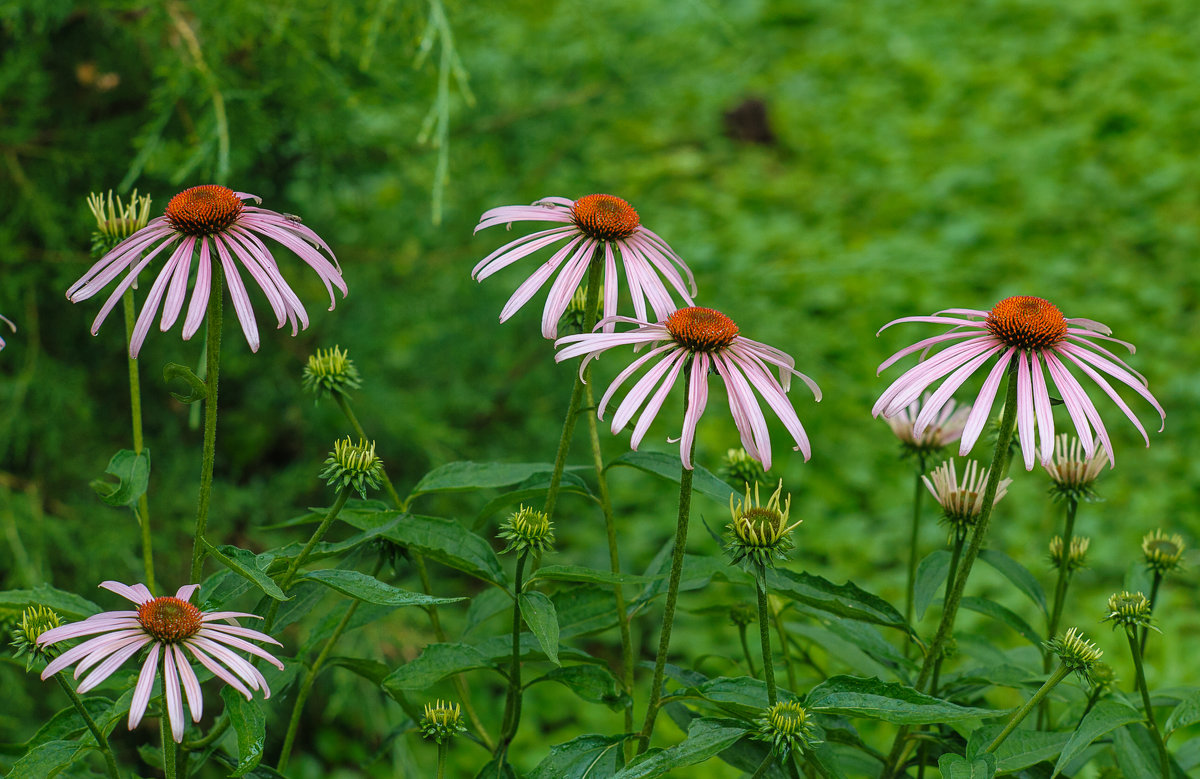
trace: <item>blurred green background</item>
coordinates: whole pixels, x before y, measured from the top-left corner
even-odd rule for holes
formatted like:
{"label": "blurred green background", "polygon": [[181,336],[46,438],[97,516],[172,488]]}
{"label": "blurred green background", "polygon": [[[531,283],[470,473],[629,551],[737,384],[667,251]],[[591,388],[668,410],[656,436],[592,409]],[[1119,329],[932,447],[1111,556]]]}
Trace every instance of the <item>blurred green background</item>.
{"label": "blurred green background", "polygon": [[[270,330],[253,356],[233,326],[227,330],[212,528],[224,541],[259,550],[286,537],[262,529],[330,499],[314,476],[343,424],[337,409],[300,393],[299,373],[316,347],[347,347],[365,378],[355,406],[402,492],[432,467],[455,460],[551,461],[572,379],[537,329],[543,294],[503,326],[496,314],[534,262],[525,261],[479,285],[468,276],[475,261],[529,227],[471,233],[479,214],[492,206],[605,191],[625,198],[692,266],[704,304],[733,316],[745,335],[785,349],[825,392],[819,405],[798,385],[793,402],[813,441],[813,460],[803,464],[776,424],[775,465],[804,521],[793,565],[901,600],[912,476],[887,428],[868,409],[900,367],[876,378],[881,360],[935,328],[908,324],[874,335],[890,319],[952,307],[989,308],[1002,296],[1046,296],[1068,315],[1099,319],[1139,348],[1132,360],[1168,413],[1164,433],[1146,403],[1125,393],[1151,433],[1150,449],[1107,398],[1094,391],[1118,456],[1099,486],[1107,501],[1082,508],[1077,531],[1092,536],[1092,567],[1078,575],[1067,617],[1094,635],[1127,680],[1120,643],[1096,620],[1155,526],[1198,540],[1200,344],[1196,336],[1200,281],[1200,22],[1187,0],[998,0],[977,3],[814,0],[644,3],[622,0],[585,2],[95,3],[47,0],[0,3],[0,308],[18,327],[0,358],[0,588],[27,587],[44,580],[91,597],[101,579],[136,580],[140,556],[132,517],[99,502],[86,485],[130,439],[120,317],[87,334],[99,301],[67,304],[62,291],[88,267],[89,191],[149,191],[157,215],[177,190],[214,180],[262,196],[266,208],[298,214],[337,251],[351,294],[328,313],[315,274],[281,251],[280,267],[309,306],[314,325],[296,338]],[[160,377],[165,362],[198,363],[202,342],[181,343],[177,330],[151,333],[141,361],[160,579],[177,587],[189,548],[201,435]],[[433,752],[382,741],[403,715],[347,677],[332,676],[309,704],[327,723],[294,766],[299,775],[351,775],[379,751],[381,776],[408,759],[427,766]],[[613,474],[626,569],[639,571],[672,532],[675,492],[664,484],[624,469]],[[1045,499],[1045,474],[1019,471],[994,525],[992,543],[1039,572],[1060,512]],[[1200,681],[1188,647],[1200,637],[1194,573],[1168,584],[1160,608],[1167,640],[1149,651],[1151,685]],[[602,526],[588,505],[566,498],[559,519],[559,561],[605,566]],[[0,674],[0,742],[27,738],[49,689],[8,670]],[[347,641],[361,653],[398,664],[430,640],[417,616],[401,615]],[[532,766],[548,746],[585,731],[619,729],[616,717],[564,722],[545,686],[545,712],[534,702],[523,738]],[[722,617],[683,617],[675,646],[731,654],[737,636]],[[699,433],[697,461],[715,470],[737,435],[717,394]],[[672,452],[682,404],[674,397],[642,447]],[[734,601],[745,594],[719,588],[684,597],[684,609]],[[485,501],[470,496],[421,508],[472,516]],[[725,522],[726,507],[703,501],[696,510],[714,529]],[[607,457],[626,451],[629,435],[604,436]],[[611,378],[626,357],[601,359],[596,378]],[[983,573],[976,586],[1007,602],[1006,590]],[[697,528],[692,551],[716,554],[716,544]],[[932,517],[925,538],[931,550],[944,540]],[[482,752],[464,745],[465,766],[481,763]],[[445,576],[448,596],[468,585]]]}

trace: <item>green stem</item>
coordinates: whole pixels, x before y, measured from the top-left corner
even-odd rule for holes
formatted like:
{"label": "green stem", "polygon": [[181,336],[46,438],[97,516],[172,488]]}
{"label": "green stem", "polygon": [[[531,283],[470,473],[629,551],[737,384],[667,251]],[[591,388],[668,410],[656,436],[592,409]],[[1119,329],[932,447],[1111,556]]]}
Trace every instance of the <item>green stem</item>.
{"label": "green stem", "polygon": [[177,746],[170,731],[170,727],[165,698],[162,702],[162,713],[160,719],[160,732],[164,765],[164,776],[168,779],[178,779],[177,756]]}
{"label": "green stem", "polygon": [[1127,628],[1126,633],[1135,668],[1137,685],[1142,697],[1147,724],[1152,735],[1159,753],[1163,779],[1170,779],[1171,774],[1169,754],[1157,725],[1153,710],[1144,672],[1142,654],[1136,632],[1136,628]]}
{"label": "green stem", "polygon": [[448,739],[445,741],[439,742],[437,748],[437,768],[436,779],[444,779],[449,745]]}
{"label": "green stem", "polygon": [[740,641],[749,671],[751,677],[757,678],[757,674],[748,643],[746,625],[738,625],[738,628]]}
{"label": "green stem", "polygon": [[[1152,585],[1148,601],[1151,612],[1153,612],[1156,603],[1158,592],[1164,578],[1162,573],[1156,570],[1153,575]],[[1140,643],[1140,651],[1144,654],[1149,631],[1149,627],[1142,627]]]}
{"label": "green stem", "polygon": [[224,282],[222,269],[218,266],[213,268],[211,288],[208,301],[206,349],[206,392],[201,479],[189,582],[196,583],[201,581],[205,547],[204,542],[210,503],[215,459],[215,444],[217,421],[219,374],[219,365],[221,346]]}
{"label": "green stem", "polygon": [[[1057,634],[1070,578],[1070,551],[1078,504],[1077,500],[1068,497],[1065,518],[1062,551],[1052,608],[1047,625],[1047,636],[1052,639]],[[1038,729],[1051,719],[1050,702],[1047,698],[1038,711]],[[1044,671],[1049,672],[1055,654],[1046,648],[1044,658]]]}
{"label": "green stem", "polygon": [[523,585],[523,574],[530,552],[527,548],[519,554],[514,580],[514,596],[512,638],[512,655],[509,673],[509,686],[502,726],[496,749],[497,754],[504,754],[518,730],[521,713],[521,700],[523,692],[521,686],[520,638],[522,620],[520,597]]}
{"label": "green stem", "polygon": [[[950,592],[955,581],[962,552],[965,541],[965,535],[956,530],[954,544],[945,587],[946,593]],[[944,658],[940,657],[936,659],[931,681],[929,694],[935,697],[938,693],[940,674]]]}
{"label": "green stem", "polygon": [[985,750],[985,753],[993,753],[1003,742],[1046,696],[1050,691],[1070,673],[1070,669],[1065,665],[1061,665],[1047,680],[1037,692],[1010,718],[1005,727],[996,737]]}
{"label": "green stem", "polygon": [[777,692],[770,638],[770,623],[766,591],[764,582],[765,578],[765,568],[760,564],[756,581],[756,589],[759,615],[760,639],[764,672],[768,696],[768,706],[773,706],[777,701]]}
{"label": "green stem", "polygon": [[[333,397],[359,439],[364,441],[368,440],[365,431],[349,404],[348,398],[341,392],[333,392]],[[406,505],[399,495],[387,474],[386,468],[381,467],[381,472],[384,488],[389,497],[400,510],[406,510]]]}
{"label": "green stem", "polygon": [[750,779],[761,779],[761,777],[765,776],[770,767],[774,764],[775,752],[773,746],[768,752]]}
{"label": "green stem", "polygon": [[[941,621],[927,652],[914,687],[921,691],[929,680],[936,662],[942,655],[945,644],[951,635],[959,607],[971,569],[982,547],[994,506],[995,496],[1014,430],[1017,412],[1017,385],[1016,374],[1019,363],[1019,355],[1013,355],[1005,379],[1006,387],[1004,409],[982,502],[980,515],[975,525],[952,591],[946,597]],[[900,765],[908,741],[909,726],[902,726],[896,736],[881,776],[884,779],[894,776]]]}
{"label": "green stem", "polygon": [[[354,489],[352,485],[345,485],[338,493],[333,505],[301,551],[290,563],[279,586],[286,593],[292,584],[299,569],[318,542],[322,539],[346,503]],[[273,599],[265,620],[265,632],[269,632],[272,627],[281,602]]]}
{"label": "green stem", "polygon": [[[915,478],[912,519],[910,533],[910,544],[907,576],[905,620],[908,624],[912,624],[915,608],[915,588],[916,574],[919,556],[919,537],[922,499],[925,491],[922,479],[925,469],[925,457],[922,453],[917,458],[917,466]],[[904,651],[906,658],[911,654],[912,642],[906,642]]]}
{"label": "green stem", "polygon": [[[138,500],[135,514],[139,522],[141,533],[144,569],[147,588],[153,593],[156,589],[152,545],[152,537],[147,495],[143,493]],[[133,446],[135,453],[140,454],[144,448],[139,370],[137,358],[128,357],[128,362]],[[134,292],[132,288],[123,295],[123,303],[127,348],[131,344],[132,334],[135,324],[135,309]]]}
{"label": "green stem", "polygon": [[[681,467],[679,507],[675,539],[661,634],[654,670],[646,718],[639,736],[638,754],[645,752],[648,747],[660,704],[666,659],[668,653],[684,559],[688,529],[692,492],[693,470]],[[689,386],[691,367],[690,362],[684,371],[684,385]],[[693,438],[689,460],[694,456],[695,442]]]}
{"label": "green stem", "polygon": [[106,773],[110,779],[118,779],[119,775],[115,757],[103,732],[97,725],[84,706],[82,701],[78,694],[60,672],[54,676],[63,690],[67,695],[97,742],[106,764]]}
{"label": "green stem", "polygon": [[799,689],[797,676],[795,670],[789,646],[789,637],[782,616],[782,612],[773,612],[772,616],[774,623],[780,642],[785,662],[789,685],[790,690],[795,691]]}
{"label": "green stem", "polygon": [[217,719],[209,733],[195,741],[186,741],[181,744],[181,749],[185,752],[193,752],[202,750],[211,744],[223,735],[230,723],[227,709]]}

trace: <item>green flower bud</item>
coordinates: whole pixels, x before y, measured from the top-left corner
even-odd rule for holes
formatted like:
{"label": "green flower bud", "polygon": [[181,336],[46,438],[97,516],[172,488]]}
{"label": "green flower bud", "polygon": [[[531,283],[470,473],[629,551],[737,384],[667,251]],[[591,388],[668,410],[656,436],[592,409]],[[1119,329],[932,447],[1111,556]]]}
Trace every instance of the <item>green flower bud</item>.
{"label": "green flower bud", "polygon": [[748,486],[744,501],[730,496],[730,509],[732,520],[727,526],[725,551],[730,555],[733,564],[745,564],[755,568],[768,565],[773,566],[776,559],[786,559],[787,553],[794,545],[790,537],[791,532],[801,521],[788,525],[791,498],[790,493],[782,505],[780,500],[783,484],[781,479],[778,486],[765,505],[761,503],[758,485],[753,487],[753,499]]}
{"label": "green flower bud", "polygon": [[462,722],[460,705],[437,700],[434,704],[425,704],[424,713],[419,725],[422,735],[427,739],[440,744],[454,737],[459,733],[465,731],[466,727]]}
{"label": "green flower bud", "polygon": [[1083,636],[1076,628],[1072,627],[1063,634],[1044,644],[1052,652],[1057,655],[1064,666],[1076,673],[1086,682],[1091,682],[1091,674],[1104,653],[1097,648],[1095,644],[1087,640]]}
{"label": "green flower bud", "polygon": [[521,505],[518,511],[510,515],[502,524],[498,537],[508,542],[506,548],[501,553],[513,551],[520,553],[528,551],[539,554],[552,548],[555,538],[552,524],[545,513]]}
{"label": "green flower bud", "polygon": [[39,646],[37,642],[39,637],[48,630],[58,627],[62,624],[61,619],[52,609],[40,605],[35,607],[28,607],[23,611],[20,621],[12,631],[11,643],[15,650],[15,657],[26,656],[26,672],[30,669],[36,659],[50,659],[59,653],[57,646]]}
{"label": "green flower bud", "polygon": [[798,703],[793,701],[779,702],[767,709],[764,716],[757,720],[758,730],[751,738],[772,744],[777,754],[785,761],[793,750],[802,755],[806,750],[820,743],[815,737],[814,726],[806,709]]}
{"label": "green flower bud", "polygon": [[757,607],[750,603],[742,602],[733,605],[729,609],[729,617],[732,623],[740,627],[744,627],[757,621]]}
{"label": "green flower bud", "polygon": [[727,450],[720,468],[721,474],[738,489],[756,487],[764,481],[765,472],[760,462],[752,458],[744,448],[739,448]]}
{"label": "green flower bud", "polygon": [[1081,536],[1073,536],[1069,548],[1064,550],[1063,540],[1061,536],[1056,535],[1049,541],[1049,557],[1054,568],[1060,569],[1065,567],[1069,574],[1085,566],[1085,559],[1090,543],[1090,538]]}
{"label": "green flower bud", "polygon": [[[976,461],[968,461],[962,480],[958,480],[954,460],[947,460],[933,470],[929,476],[922,476],[922,480],[942,508],[944,523],[948,525],[955,537],[961,537],[975,524],[982,511],[984,493],[990,469],[981,469]],[[1012,480],[1006,478],[999,481],[993,501],[993,506],[1004,497]]]}
{"label": "green flower bud", "polygon": [[[588,286],[584,284],[577,289],[570,300],[560,320],[560,329],[569,334],[577,334],[584,331]],[[603,302],[604,290],[602,285],[597,292],[599,300]]]}
{"label": "green flower bud", "polygon": [[138,196],[136,189],[132,193],[128,203],[124,203],[119,196],[114,197],[111,190],[105,195],[90,193],[87,200],[88,206],[95,218],[97,227],[92,236],[91,254],[97,260],[122,241],[148,225],[151,200],[150,196]]}
{"label": "green flower bud", "polygon": [[1151,533],[1146,535],[1142,542],[1142,549],[1146,567],[1158,574],[1164,576],[1169,573],[1178,570],[1181,566],[1181,559],[1186,547],[1181,535],[1175,534],[1168,536],[1159,528]]}
{"label": "green flower bud", "polygon": [[376,456],[374,442],[368,443],[362,439],[356,444],[349,437],[336,441],[334,450],[324,463],[325,467],[318,477],[326,480],[327,484],[339,490],[351,486],[365,499],[367,489],[377,489],[380,485],[383,473],[382,461]]}
{"label": "green flower bud", "polygon": [[1132,593],[1124,591],[1109,597],[1108,604],[1109,615],[1104,620],[1113,622],[1115,629],[1118,625],[1123,626],[1128,630],[1140,627],[1151,627],[1151,607],[1149,601],[1142,592]]}
{"label": "green flower bud", "polygon": [[331,349],[323,350],[318,349],[314,355],[310,355],[303,371],[302,385],[305,390],[314,394],[319,398],[329,398],[335,394],[348,395],[350,391],[361,387],[359,372],[347,352],[336,346]]}

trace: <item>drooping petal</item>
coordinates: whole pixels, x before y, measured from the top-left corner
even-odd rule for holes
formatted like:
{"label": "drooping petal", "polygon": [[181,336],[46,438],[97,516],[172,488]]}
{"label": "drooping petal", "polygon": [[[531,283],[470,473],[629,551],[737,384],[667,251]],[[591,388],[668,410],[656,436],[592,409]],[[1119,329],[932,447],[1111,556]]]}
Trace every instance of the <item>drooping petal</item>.
{"label": "drooping petal", "polygon": [[707,354],[696,354],[689,373],[688,397],[680,442],[680,450],[683,467],[692,470],[693,466],[691,460],[691,452],[698,423],[707,405],[708,393],[708,377],[711,359]]}
{"label": "drooping petal", "polygon": [[203,712],[203,696],[196,676],[179,645],[174,643],[171,647],[174,656],[176,668],[181,679],[193,722],[199,722]]}
{"label": "drooping petal", "polygon": [[972,410],[966,421],[960,441],[959,455],[964,456],[970,451],[981,432],[989,416],[1001,378],[1009,366],[1012,357],[1016,350],[1010,347],[1000,357],[985,381],[972,406]]}
{"label": "drooping petal", "polygon": [[173,738],[177,744],[182,742],[185,724],[183,713],[179,676],[176,667],[174,653],[169,645],[164,650],[164,669],[163,678],[166,707]]}
{"label": "drooping petal", "polygon": [[131,730],[139,724],[144,715],[150,699],[156,674],[159,653],[161,645],[156,642],[151,644],[149,652],[142,666],[131,702],[128,720],[128,729]]}
{"label": "drooping petal", "polygon": [[145,585],[140,583],[130,586],[112,580],[108,580],[101,583],[99,587],[108,590],[125,598],[140,606],[152,600],[153,596]]}

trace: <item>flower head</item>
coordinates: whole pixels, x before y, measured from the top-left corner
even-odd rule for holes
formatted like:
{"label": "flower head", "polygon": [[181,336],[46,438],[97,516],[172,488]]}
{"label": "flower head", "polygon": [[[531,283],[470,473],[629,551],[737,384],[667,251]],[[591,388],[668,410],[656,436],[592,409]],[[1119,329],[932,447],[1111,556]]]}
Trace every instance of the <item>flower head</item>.
{"label": "flower head", "polygon": [[259,197],[212,184],[185,189],[170,200],[164,213],[110,250],[67,290],[67,298],[74,303],[93,297],[121,274],[126,273],[97,314],[91,330],[94,335],[109,313],[146,267],[168,247],[174,247],[147,294],[132,334],[129,354],[136,358],[161,304],[160,331],[168,331],[183,312],[194,256],[198,256],[195,278],[182,330],[184,341],[194,336],[204,318],[215,274],[225,279],[241,328],[253,352],[260,348],[259,334],[250,298],[234,260],[238,261],[260,287],[271,305],[279,328],[290,322],[293,335],[310,323],[302,303],[285,280],[272,253],[261,238],[272,239],[294,253],[315,270],[329,292],[332,310],[335,304],[334,286],[345,296],[347,289],[331,249],[320,237],[293,217],[243,203],[248,200],[261,201]]}
{"label": "flower head", "polygon": [[1049,372],[1086,451],[1094,451],[1093,428],[1111,463],[1114,458],[1109,436],[1092,401],[1067,366],[1074,365],[1106,393],[1150,443],[1142,424],[1102,374],[1107,374],[1134,390],[1157,410],[1165,423],[1165,412],[1148,390],[1144,378],[1097,341],[1112,341],[1134,351],[1133,345],[1109,337],[1110,329],[1101,323],[1081,318],[1068,319],[1050,302],[1038,297],[1019,296],[1002,299],[992,310],[948,309],[931,316],[903,317],[885,325],[881,330],[902,322],[924,322],[954,326],[949,332],[922,340],[895,353],[878,367],[880,372],[907,355],[953,341],[958,341],[908,370],[883,393],[872,409],[873,415],[896,416],[938,380],[947,376],[923,407],[913,424],[914,434],[919,436],[933,423],[954,392],[977,370],[995,359],[963,428],[959,454],[966,455],[977,440],[990,413],[1000,381],[1011,365],[1015,365],[1017,388],[1017,426],[1027,471],[1032,469],[1035,457],[1035,425],[1042,463],[1050,461],[1055,438],[1051,399],[1045,373]]}
{"label": "flower head", "polygon": [[15,650],[14,656],[18,658],[27,654],[26,668],[27,672],[36,658],[52,658],[59,653],[52,647],[42,647],[37,643],[41,635],[61,625],[61,620],[55,611],[45,606],[39,605],[24,609],[20,621],[13,630],[11,643]]}
{"label": "flower head", "polygon": [[1142,545],[1143,556],[1147,568],[1160,575],[1165,575],[1180,568],[1182,556],[1186,548],[1183,538],[1177,534],[1166,535],[1161,529],[1157,529],[1143,538]]}
{"label": "flower head", "polygon": [[92,236],[92,255],[96,259],[110,251],[121,242],[147,226],[149,219],[151,199],[148,195],[139,196],[135,188],[126,204],[119,195],[114,197],[111,190],[105,195],[94,193],[89,194],[87,202],[89,208],[96,220],[96,230]]}
{"label": "flower head", "polygon": [[322,350],[318,349],[314,355],[310,355],[303,371],[303,388],[322,398],[331,397],[335,394],[348,395],[350,390],[358,389],[361,385],[359,372],[347,352],[336,346],[331,349]]}
{"label": "flower head", "polygon": [[1139,627],[1151,627],[1151,606],[1147,597],[1142,592],[1132,593],[1124,591],[1110,597],[1107,604],[1109,613],[1103,620],[1114,622],[1114,627],[1123,626],[1130,630]]}
{"label": "flower head", "polygon": [[502,553],[516,551],[519,555],[528,551],[538,555],[552,548],[555,538],[552,522],[544,512],[521,506],[518,511],[511,514],[502,523],[498,536],[508,542]]}
{"label": "flower head", "polygon": [[1072,627],[1063,634],[1054,638],[1045,644],[1050,651],[1057,655],[1063,665],[1080,676],[1086,683],[1091,683],[1092,679],[1091,675],[1104,653],[1092,642],[1087,640],[1079,630]]}
{"label": "flower head", "polygon": [[261,690],[268,699],[271,693],[263,675],[234,649],[260,657],[283,670],[283,665],[274,656],[245,639],[280,644],[266,634],[236,625],[236,617],[260,618],[253,614],[225,611],[205,612],[188,602],[200,585],[182,586],[174,596],[153,597],[144,584],[127,585],[108,580],[99,585],[137,604],[136,610],[106,612],[42,633],[36,642],[42,647],[82,636],[96,636],[68,650],[52,661],[40,675],[43,680],[75,663],[75,679],[95,665],[95,669],[79,684],[78,693],[85,693],[98,685],[147,646],[130,707],[128,728],[136,727],[144,715],[161,666],[168,719],[175,742],[182,741],[185,725],[182,701],[185,696],[194,723],[202,717],[203,696],[191,663],[192,658],[248,699],[252,697],[251,690]]}
{"label": "flower head", "polygon": [[425,704],[422,718],[419,725],[422,734],[426,739],[434,741],[439,744],[452,738],[467,729],[462,722],[460,705],[437,700],[434,704]]}
{"label": "flower head", "polygon": [[[514,221],[545,221],[563,225],[536,232],[506,244],[476,265],[471,276],[479,281],[542,249],[566,241],[565,245],[519,286],[500,313],[501,323],[512,317],[562,267],[551,288],[543,310],[542,333],[545,338],[556,338],[558,323],[593,260],[603,252],[603,312],[606,319],[616,316],[619,287],[614,249],[620,254],[637,319],[647,320],[646,301],[660,319],[678,308],[662,279],[666,279],[685,304],[690,305],[696,292],[694,279],[688,267],[664,240],[642,225],[636,211],[623,199],[607,194],[591,194],[574,201],[560,197],[547,197],[529,206],[502,206],[483,213],[475,231],[502,224],[510,227]],[[612,332],[612,320],[603,325],[606,332]]]}
{"label": "flower head", "polygon": [[906,455],[930,456],[961,437],[967,419],[972,407],[957,405],[953,399],[948,401],[930,423],[919,435],[914,433],[914,424],[919,417],[923,406],[929,402],[929,396],[927,392],[919,402],[915,400],[896,414],[885,419],[892,431],[900,441]]}
{"label": "flower head", "polygon": [[731,622],[738,627],[744,627],[757,621],[758,614],[756,605],[746,602],[739,602],[729,607],[728,613]]}
{"label": "flower head", "polygon": [[[974,525],[982,511],[984,494],[990,469],[981,469],[976,461],[969,461],[961,481],[957,478],[954,460],[949,460],[933,470],[930,476],[922,476],[925,485],[942,508],[944,521],[949,524],[955,533],[961,534]],[[993,506],[1003,498],[1012,480],[1005,477],[997,485]]]}
{"label": "flower head", "polygon": [[735,504],[734,495],[730,495],[731,522],[727,526],[727,538],[726,551],[735,565],[745,563],[756,569],[769,565],[773,566],[776,559],[786,559],[787,553],[794,546],[789,533],[803,521],[788,524],[791,498],[790,493],[782,504],[780,500],[783,484],[781,479],[779,485],[766,504],[761,503],[758,484],[753,487],[753,499],[751,495],[751,488],[747,485],[745,499],[738,499]]}
{"label": "flower head", "polygon": [[347,437],[335,442],[334,450],[330,453],[318,478],[325,479],[327,484],[339,490],[351,487],[365,499],[367,489],[378,489],[383,477],[383,462],[375,453],[375,443],[361,440],[357,444]]}
{"label": "flower head", "polygon": [[786,760],[789,754],[794,751],[801,755],[807,749],[820,743],[815,737],[815,731],[811,716],[801,704],[793,701],[782,701],[771,706],[757,722],[759,728],[752,738],[772,744],[780,758]]}
{"label": "flower head", "polygon": [[[2,322],[8,326],[12,332],[16,332],[16,328],[14,324],[4,316],[0,315],[0,322]],[[0,351],[5,347],[5,343],[4,339],[0,336]]]}
{"label": "flower head", "polygon": [[723,459],[720,470],[722,475],[737,488],[756,486],[763,482],[765,472],[761,464],[749,455],[744,448],[740,447],[734,449],[728,449]]}
{"label": "flower head", "polygon": [[1093,486],[1108,461],[1108,454],[1097,442],[1089,455],[1083,448],[1079,440],[1067,434],[1060,434],[1056,439],[1053,459],[1043,464],[1053,483],[1050,489],[1051,495],[1057,500],[1094,501],[1099,500]]}
{"label": "flower head", "polygon": [[1068,548],[1064,548],[1063,537],[1056,535],[1049,541],[1049,557],[1054,568],[1060,569],[1065,567],[1069,574],[1085,566],[1086,555],[1090,545],[1090,538],[1083,536],[1073,535]]}
{"label": "flower head", "polygon": [[[589,361],[615,346],[658,344],[634,361],[617,376],[600,401],[597,412],[601,420],[609,401],[620,386],[640,369],[658,360],[634,386],[618,407],[610,427],[615,435],[645,405],[631,437],[631,448],[636,449],[684,367],[688,368],[687,404],[680,444],[681,459],[685,468],[692,469],[690,453],[698,421],[707,406],[709,370],[715,370],[725,384],[732,415],[746,452],[769,470],[771,463],[770,439],[764,416],[754,393],[756,389],[782,422],[806,460],[812,455],[809,440],[787,397],[792,374],[802,379],[820,401],[820,391],[815,382],[794,368],[794,360],[778,349],[740,336],[738,326],[724,314],[708,308],[692,307],[677,310],[657,325],[624,317],[615,317],[610,321],[637,324],[636,330],[618,333],[596,332],[563,337],[556,341],[556,362],[586,354],[580,368],[581,374]],[[779,381],[770,373],[770,365],[778,369]],[[602,319],[597,329],[611,322]]]}

